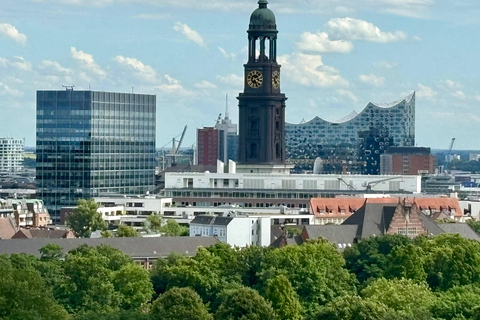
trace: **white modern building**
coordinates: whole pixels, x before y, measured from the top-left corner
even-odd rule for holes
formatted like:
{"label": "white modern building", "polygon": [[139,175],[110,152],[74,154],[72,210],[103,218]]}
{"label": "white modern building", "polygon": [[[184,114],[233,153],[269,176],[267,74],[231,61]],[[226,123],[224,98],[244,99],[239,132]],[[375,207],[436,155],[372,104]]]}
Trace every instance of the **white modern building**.
{"label": "white modern building", "polygon": [[0,138],[0,173],[12,173],[17,172],[22,170],[23,166],[23,155],[25,143],[25,139],[5,138]]}
{"label": "white modern building", "polygon": [[313,215],[305,214],[307,215],[238,215],[226,216],[206,215],[196,216],[190,224],[190,236],[216,236],[221,242],[225,242],[233,246],[244,247],[249,245],[256,246],[268,246],[271,242],[271,233],[272,225],[308,225],[313,223]]}
{"label": "white modern building", "polygon": [[145,215],[158,214],[163,215],[166,208],[170,208],[172,205],[172,198],[164,198],[152,196],[138,197],[127,197],[95,197],[94,200],[97,203],[102,207],[111,207],[124,206],[124,214],[129,215]]}

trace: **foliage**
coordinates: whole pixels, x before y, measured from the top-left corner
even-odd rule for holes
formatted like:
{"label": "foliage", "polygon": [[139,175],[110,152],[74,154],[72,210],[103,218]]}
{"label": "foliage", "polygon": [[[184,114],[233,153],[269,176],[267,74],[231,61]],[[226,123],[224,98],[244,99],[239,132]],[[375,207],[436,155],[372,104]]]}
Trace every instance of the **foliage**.
{"label": "foliage", "polygon": [[141,265],[131,263],[125,265],[119,270],[115,274],[113,278],[113,282],[115,289],[121,296],[121,305],[123,310],[140,310],[152,297],[153,293],[153,289],[149,273]]}
{"label": "foliage", "polygon": [[388,265],[388,256],[393,249],[398,246],[403,246],[411,242],[410,238],[400,235],[383,235],[385,236],[371,237],[360,242],[349,248],[345,249],[344,254],[347,269],[354,273],[359,281],[363,283],[371,278],[379,278],[385,276],[385,270]]}
{"label": "foliage", "polygon": [[179,225],[176,221],[172,219],[168,219],[167,222],[158,230],[165,236],[189,236],[189,229],[186,227]]}
{"label": "foliage", "polygon": [[159,294],[163,293],[169,289],[175,287],[189,287],[195,290],[201,297],[203,301],[213,302],[218,292],[220,292],[226,284],[226,280],[221,278],[220,273],[221,259],[204,248],[199,248],[195,257],[189,258],[176,255],[171,255],[166,261],[158,260],[152,270],[152,279],[154,286],[155,292]]}
{"label": "foliage", "polygon": [[292,226],[287,226],[284,228],[284,232],[285,231],[287,235],[297,235],[301,234],[301,230],[299,228]]}
{"label": "foliage", "polygon": [[269,255],[269,252],[276,249],[270,247],[248,246],[240,249],[237,253],[237,258],[236,260],[237,266],[235,269],[240,278],[242,283],[246,286],[258,289],[261,286],[259,277],[259,273],[261,270],[266,256]]}
{"label": "foliage", "polygon": [[52,243],[50,243],[39,249],[39,251],[41,255],[41,259],[44,260],[56,260],[62,258],[64,255],[62,249],[64,249],[60,246],[56,244]]}
{"label": "foliage", "polygon": [[2,281],[0,281],[0,319],[11,320],[40,320],[44,319],[53,320],[59,320],[70,319],[66,310],[55,301],[50,288],[46,285],[39,272],[31,267],[20,268],[16,268],[6,256],[0,256],[0,268],[2,271]]}
{"label": "foliage", "polygon": [[174,287],[165,292],[153,302],[151,313],[155,319],[170,320],[213,320],[213,316],[209,313],[207,308],[198,294],[190,288],[180,288]]}
{"label": "foliage", "polygon": [[271,278],[275,277],[280,274],[285,275],[291,283],[304,305],[307,314],[311,314],[318,305],[322,305],[338,296],[355,292],[355,277],[344,268],[345,262],[343,258],[334,245],[323,239],[321,240],[309,241],[297,246],[286,246],[282,248],[268,252],[262,265],[261,277],[264,284]]}
{"label": "foliage", "polygon": [[255,290],[247,287],[239,286],[237,288],[227,289],[221,292],[218,298],[220,302],[220,304],[215,314],[215,320],[233,320],[237,319],[252,320],[262,320],[266,319],[273,320],[277,319],[274,311],[270,304]]}
{"label": "foliage", "polygon": [[267,281],[267,286],[265,290],[265,298],[272,303],[271,304],[277,315],[279,320],[299,320],[303,319],[303,309],[300,303],[298,296],[287,277],[283,275],[279,275]]}
{"label": "foliage", "polygon": [[144,224],[146,228],[146,229],[151,230],[155,232],[159,232],[162,226],[163,222],[163,220],[161,216],[157,214],[152,214],[147,217],[145,222]]}
{"label": "foliage", "polygon": [[427,283],[419,283],[409,279],[394,279],[388,280],[384,278],[380,278],[370,283],[361,293],[362,297],[385,305],[394,310],[400,315],[404,317],[413,316],[417,314],[428,314],[431,306],[435,302],[435,297],[428,287]]}
{"label": "foliage", "polygon": [[356,296],[347,295],[339,297],[320,308],[319,312],[312,318],[315,320],[340,320],[338,319],[347,320],[385,320],[387,316],[391,314],[393,311],[383,304],[372,300],[366,300]]}
{"label": "foliage", "polygon": [[388,267],[384,274],[388,278],[399,278],[413,279],[422,282],[426,280],[426,274],[424,267],[426,256],[422,248],[410,243],[406,245],[394,247],[389,256],[388,257]]}
{"label": "foliage", "polygon": [[75,233],[79,237],[83,237],[88,238],[93,231],[106,229],[106,225],[102,218],[101,214],[97,212],[98,206],[93,199],[88,200],[80,199],[77,203],[77,207],[73,211],[73,212],[67,215],[66,219],[66,223]]}
{"label": "foliage", "polygon": [[100,234],[102,238],[113,238],[114,236],[114,235],[111,231],[107,230],[104,230],[103,232],[102,230]]}
{"label": "foliage", "polygon": [[451,288],[446,291],[437,293],[437,298],[432,308],[432,312],[435,317],[439,319],[463,319],[480,319],[480,286],[468,285],[466,286],[456,286]]}
{"label": "foliage", "polygon": [[414,242],[423,249],[426,253],[425,265],[424,269],[427,275],[427,281],[432,289],[446,290],[454,286],[459,286],[477,283],[478,284],[480,280],[480,245],[477,241],[467,239],[457,234],[441,234],[432,238],[422,237],[417,237]]}
{"label": "foliage", "polygon": [[116,237],[138,237],[139,235],[138,231],[134,228],[131,226],[123,225],[119,225],[116,233]]}
{"label": "foliage", "polygon": [[470,220],[467,220],[467,224],[478,234],[480,235],[480,221],[476,221],[472,219],[468,219]]}

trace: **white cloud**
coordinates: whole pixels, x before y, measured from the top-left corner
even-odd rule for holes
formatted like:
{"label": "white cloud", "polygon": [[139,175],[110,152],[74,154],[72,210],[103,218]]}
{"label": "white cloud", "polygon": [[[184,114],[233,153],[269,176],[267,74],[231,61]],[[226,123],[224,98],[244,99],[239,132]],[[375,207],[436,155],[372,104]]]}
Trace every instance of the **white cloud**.
{"label": "white cloud", "polygon": [[358,102],[359,99],[354,95],[351,91],[343,89],[339,89],[335,91],[337,92],[336,93],[341,96],[345,97],[355,102]]}
{"label": "white cloud", "polygon": [[478,101],[480,101],[480,95],[475,95],[474,98]]}
{"label": "white cloud", "polygon": [[374,42],[385,43],[389,42],[402,41],[407,39],[407,34],[401,31],[389,32],[383,32],[378,27],[367,21],[347,17],[345,18],[335,18],[328,21],[327,25],[329,30],[328,33],[332,39],[356,40],[360,40]]}
{"label": "white cloud", "polygon": [[224,58],[232,61],[236,61],[237,59],[237,54],[228,52],[224,49],[222,47],[218,47],[219,50]]}
{"label": "white cloud", "polygon": [[9,67],[9,66],[25,71],[30,71],[32,68],[32,64],[24,59],[23,57],[16,56],[12,58],[1,58],[0,56],[0,67]]}
{"label": "white cloud", "polygon": [[13,88],[11,88],[7,85],[0,82],[0,95],[8,95],[12,96],[17,97],[23,96],[23,93],[20,91]]}
{"label": "white cloud", "polygon": [[367,84],[378,87],[383,86],[385,82],[385,78],[373,74],[370,74],[366,75],[359,75],[359,80],[364,83]]}
{"label": "white cloud", "polygon": [[187,25],[183,23],[177,22],[175,23],[174,30],[178,32],[179,32],[184,35],[190,40],[201,46],[205,47],[206,45],[205,41],[201,35],[196,31],[192,29]]}
{"label": "white cloud", "polygon": [[153,83],[157,82],[157,74],[155,70],[150,66],[143,63],[135,58],[124,57],[119,54],[112,59],[122,66],[134,71],[134,74],[139,78],[145,81]]}
{"label": "white cloud", "polygon": [[71,55],[73,59],[79,61],[84,68],[89,71],[102,78],[106,76],[106,72],[95,62],[92,55],[76,49],[75,47],[71,47]]}
{"label": "white cloud", "polygon": [[185,90],[178,80],[168,75],[164,75],[161,83],[156,86],[155,85],[155,89],[159,90],[164,93],[169,94],[180,94],[183,96],[188,96],[192,93],[186,90]]}
{"label": "white cloud", "polygon": [[19,32],[16,28],[16,27],[10,24],[4,23],[0,23],[0,34],[2,34],[12,39],[18,43],[24,45],[26,44],[27,38],[25,34]]}
{"label": "white cloud", "polygon": [[201,89],[213,89],[217,88],[217,86],[209,81],[204,80],[198,83],[194,84],[194,87]]}
{"label": "white cloud", "polygon": [[448,89],[453,90],[457,90],[463,87],[462,86],[460,83],[447,79],[445,80],[443,80],[439,81],[438,85],[442,88],[448,90]]}
{"label": "white cloud", "polygon": [[437,94],[438,93],[431,88],[427,86],[421,85],[423,84],[418,84],[418,88],[416,91],[416,97],[428,99],[426,100],[433,100]]}
{"label": "white cloud", "polygon": [[461,90],[456,90],[452,92],[451,95],[456,98],[461,99],[462,99],[462,100],[466,98],[466,97],[465,93]]}
{"label": "white cloud", "polygon": [[278,62],[282,65],[282,71],[285,76],[283,79],[288,79],[298,84],[305,86],[321,87],[334,86],[344,87],[349,85],[348,81],[343,78],[337,69],[323,64],[321,56],[315,55],[311,55],[300,53],[294,53],[290,55],[285,55],[278,58]]}
{"label": "white cloud", "polygon": [[238,88],[239,87],[243,86],[244,82],[244,80],[242,76],[239,76],[235,74],[230,74],[226,76],[217,75],[217,77],[216,78],[221,82],[228,85],[233,86]]}
{"label": "white cloud", "polygon": [[342,40],[330,40],[328,34],[324,32],[311,33],[309,32],[304,32],[300,37],[300,42],[296,43],[298,47],[301,51],[322,53],[325,52],[337,52],[346,53],[350,52],[353,48],[353,44],[351,42]]}
{"label": "white cloud", "polygon": [[396,62],[382,61],[378,61],[373,64],[374,68],[381,69],[393,69],[397,67],[397,63]]}

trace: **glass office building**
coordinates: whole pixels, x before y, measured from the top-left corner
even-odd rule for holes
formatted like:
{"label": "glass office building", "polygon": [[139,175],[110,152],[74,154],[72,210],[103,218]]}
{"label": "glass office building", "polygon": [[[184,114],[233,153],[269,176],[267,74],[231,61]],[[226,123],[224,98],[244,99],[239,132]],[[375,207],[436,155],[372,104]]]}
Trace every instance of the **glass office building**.
{"label": "glass office building", "polygon": [[318,157],[322,158],[325,170],[331,172],[340,172],[345,171],[366,174],[378,174],[380,166],[380,155],[391,146],[409,147],[415,145],[415,92],[403,99],[395,102],[382,104],[370,102],[359,114],[354,111],[346,117],[334,122],[330,122],[317,117],[309,121],[298,124],[286,123],[286,151],[288,160],[304,170],[312,170],[314,161]]}
{"label": "glass office building", "polygon": [[36,171],[37,197],[43,200],[54,222],[58,222],[60,208],[75,205],[78,199],[113,194],[142,194],[154,188],[156,129],[156,96],[151,95],[89,91],[79,91],[68,89],[60,91],[37,91],[37,167]]}

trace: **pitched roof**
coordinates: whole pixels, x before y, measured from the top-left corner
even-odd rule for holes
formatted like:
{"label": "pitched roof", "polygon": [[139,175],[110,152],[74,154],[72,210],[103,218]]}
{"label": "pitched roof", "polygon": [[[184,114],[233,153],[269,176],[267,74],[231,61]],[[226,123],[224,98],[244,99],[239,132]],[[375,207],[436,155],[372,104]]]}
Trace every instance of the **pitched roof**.
{"label": "pitched roof", "polygon": [[211,225],[227,225],[235,218],[233,217],[225,217],[209,215],[198,215],[200,216],[196,216],[191,222],[190,225],[194,224]]}
{"label": "pitched roof", "polygon": [[68,231],[64,230],[59,230],[37,229],[20,229],[13,237],[12,235],[12,239],[23,238],[56,238],[65,238],[68,233]]}
{"label": "pitched roof", "polygon": [[446,223],[444,224],[438,224],[438,227],[441,228],[444,232],[449,233],[457,233],[466,238],[475,240],[480,242],[480,237],[468,224],[462,223]]}
{"label": "pitched roof", "polygon": [[366,238],[375,235],[383,235],[389,226],[396,208],[396,204],[388,203],[367,203],[343,222],[342,225],[358,225],[358,227],[355,238],[360,239]]}
{"label": "pitched roof", "polygon": [[346,243],[344,244],[352,243],[356,235],[358,226],[356,225],[304,225],[304,230],[307,234],[309,239],[316,239],[320,237],[324,237],[330,242],[335,243],[333,244]]}
{"label": "pitched roof", "polygon": [[15,227],[12,223],[12,220],[9,218],[0,218],[0,239],[9,239],[14,235],[16,231]]}
{"label": "pitched roof", "polygon": [[0,240],[0,254],[26,253],[40,257],[39,249],[50,243],[56,244],[62,247],[64,253],[76,248],[82,244],[86,244],[90,246],[97,246],[102,244],[111,246],[120,250],[133,258],[153,258],[166,257],[172,252],[193,256],[196,254],[198,247],[207,247],[219,242],[215,237],[158,237],[153,238],[133,237],[129,238],[103,238],[55,239],[48,239],[44,238],[36,239],[18,239]]}

